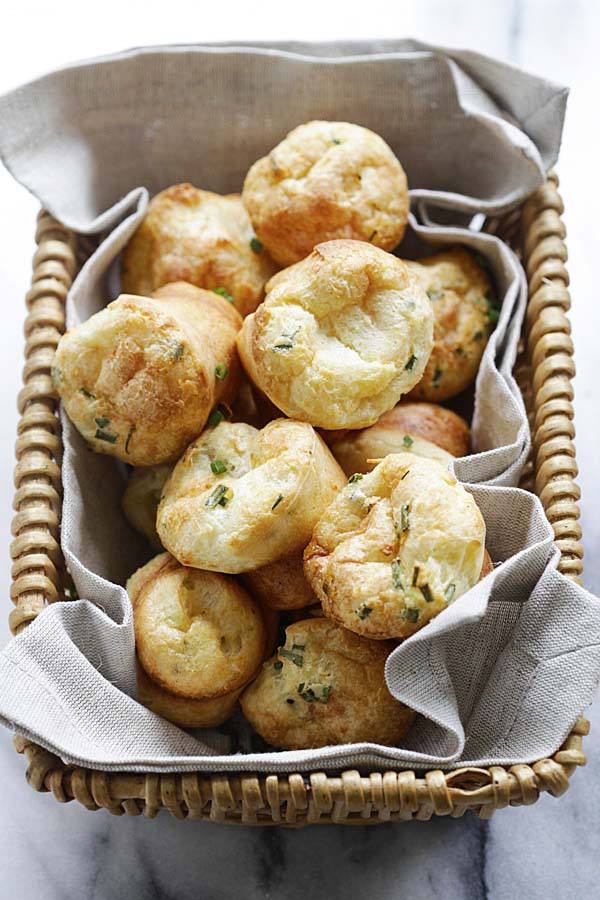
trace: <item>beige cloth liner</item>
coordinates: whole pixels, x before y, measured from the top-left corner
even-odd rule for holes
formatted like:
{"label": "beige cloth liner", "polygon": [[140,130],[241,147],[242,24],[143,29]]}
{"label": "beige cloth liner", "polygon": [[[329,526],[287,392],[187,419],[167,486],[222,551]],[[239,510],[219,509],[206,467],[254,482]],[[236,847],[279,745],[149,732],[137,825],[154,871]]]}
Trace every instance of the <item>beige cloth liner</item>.
{"label": "beige cloth liner", "polygon": [[530,445],[523,401],[511,374],[526,300],[524,274],[515,256],[500,240],[466,228],[474,212],[497,213],[517,204],[538,187],[557,157],[567,90],[475,53],[440,50],[408,40],[351,45],[149,48],[59,70],[0,99],[0,153],[9,170],[62,222],[83,233],[108,233],[75,281],[68,302],[68,323],[84,320],[116,295],[118,255],[143,216],[150,193],[182,180],[222,192],[239,190],[247,167],[297,124],[315,118],[349,120],[371,127],[390,143],[407,169],[413,202],[412,230],[399,250],[400,255],[459,242],[482,252],[491,264],[502,305],[501,318],[485,352],[477,382],[473,431],[476,454],[456,462],[456,472],[474,494],[487,522],[488,548],[499,566],[489,576],[391,654],[387,666],[388,685],[396,697],[421,712],[402,749],[363,744],[294,752],[255,753],[252,736],[239,717],[224,729],[185,733],[136,703],[132,610],[121,584],[148,555],[148,549],[124,522],[119,506],[125,472],[111,458],[91,454],[64,415],[64,496],[62,547],[82,601],[52,605],[0,653],[0,721],[70,762],[106,770],[249,770],[270,772],[378,766],[427,768],[531,762],[554,751],[593,696],[600,672],[600,606],[594,597],[557,573],[552,531],[537,498],[516,488]]}

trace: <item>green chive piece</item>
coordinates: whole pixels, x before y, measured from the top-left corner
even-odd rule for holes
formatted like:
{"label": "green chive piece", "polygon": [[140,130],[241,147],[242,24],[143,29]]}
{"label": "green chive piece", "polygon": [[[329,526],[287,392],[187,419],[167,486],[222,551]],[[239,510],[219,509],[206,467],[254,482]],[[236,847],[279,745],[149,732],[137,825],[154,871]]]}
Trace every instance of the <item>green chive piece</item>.
{"label": "green chive piece", "polygon": [[403,440],[403,445],[407,448],[409,448],[414,444],[414,440],[408,435],[404,435]]}
{"label": "green chive piece", "polygon": [[105,428],[106,426],[110,424],[110,419],[105,417],[98,417],[94,420],[97,425],[99,429]]}
{"label": "green chive piece", "polygon": [[420,569],[418,566],[415,566],[413,571],[412,586],[416,586],[418,577],[419,577]]}
{"label": "green chive piece", "polygon": [[273,504],[271,508],[271,510],[275,510],[278,505],[283,501],[284,497],[282,494],[279,494],[277,498]]}
{"label": "green chive piece", "polygon": [[283,667],[283,662],[279,660],[278,660],[273,664],[273,668],[277,671],[281,670]]}
{"label": "green chive piece", "polygon": [[295,650],[304,650],[305,648],[305,644],[299,644],[295,642],[292,645],[292,649]]}
{"label": "green chive piece", "polygon": [[375,237],[377,234],[377,230],[374,230],[371,234],[368,239],[368,242],[372,242]]}
{"label": "green chive piece", "polygon": [[280,351],[292,349],[294,345],[290,342],[285,342],[287,343],[282,343],[275,345],[271,348],[275,351]]}
{"label": "green chive piece", "polygon": [[363,475],[359,473],[355,473],[349,478],[348,482],[349,484],[353,484],[363,479]]}
{"label": "green chive piece", "polygon": [[366,619],[372,612],[372,607],[365,602],[364,602],[359,605],[355,611],[356,614],[359,619],[362,620]]}
{"label": "green chive piece", "polygon": [[228,292],[226,288],[222,287],[217,287],[219,288],[212,289],[214,293],[222,297],[232,304],[236,303],[233,296]]}
{"label": "green chive piece", "polygon": [[107,442],[115,445],[118,436],[99,429],[96,430],[95,439]]}
{"label": "green chive piece", "polygon": [[227,465],[219,459],[216,459],[211,461],[210,467],[213,474],[224,474],[227,470]]}
{"label": "green chive piece", "polygon": [[404,619],[412,623],[416,623],[419,618],[419,610],[416,608],[406,608],[402,611],[402,615]]}
{"label": "green chive piece", "polygon": [[410,527],[410,519],[409,515],[410,511],[410,503],[406,501],[401,507],[401,532],[407,532]]}
{"label": "green chive piece", "polygon": [[444,291],[439,291],[427,290],[426,292],[430,301],[434,302],[442,299],[444,295]]}
{"label": "green chive piece", "polygon": [[204,504],[208,508],[216,508],[218,505],[226,507],[234,495],[232,489],[223,484],[219,484],[213,491]]}
{"label": "green chive piece", "polygon": [[500,309],[491,305],[487,310],[487,314],[489,322],[494,325],[498,323],[499,318],[500,314]]}
{"label": "green chive piece", "polygon": [[225,419],[229,419],[230,415],[227,407],[220,403],[217,407],[210,415],[207,422],[208,425],[214,427],[218,425],[222,421]]}
{"label": "green chive piece", "polygon": [[181,342],[177,342],[173,344],[173,348],[170,355],[173,359],[177,361],[183,356],[184,350],[184,346]]}
{"label": "green chive piece", "polygon": [[261,241],[260,241],[255,237],[253,237],[250,242],[250,246],[253,251],[257,254],[261,253],[263,249],[263,245]]}
{"label": "green chive piece", "polygon": [[341,144],[341,140],[336,138],[333,138],[331,139],[333,144],[339,145]]}
{"label": "green chive piece", "polygon": [[220,364],[215,367],[215,377],[219,380],[223,381],[227,376],[229,371],[227,366],[223,364]]}
{"label": "green chive piece", "polygon": [[441,381],[443,374],[443,369],[437,368],[434,373],[431,383],[433,387],[438,387]]}
{"label": "green chive piece", "polygon": [[483,330],[479,330],[475,332],[473,336],[473,340],[478,341],[482,340],[484,336]]}
{"label": "green chive piece", "polygon": [[80,392],[86,397],[89,399],[96,399],[94,394],[90,392],[86,389],[82,387],[81,389],[80,387]]}
{"label": "green chive piece", "polygon": [[453,583],[449,583],[444,592],[446,600],[449,604],[453,601],[455,595],[456,589],[456,585]]}
{"label": "green chive piece", "polygon": [[420,589],[426,602],[430,603],[434,601],[434,597],[428,584],[420,585]]}
{"label": "green chive piece", "polygon": [[129,446],[132,436],[136,429],[136,426],[131,426],[128,433],[126,440],[125,447],[125,451],[128,455],[129,451]]}
{"label": "green chive piece", "polygon": [[332,688],[332,686],[328,684],[318,683],[307,683],[303,682],[298,685],[297,692],[306,702],[315,702],[326,703],[330,695]]}
{"label": "green chive piece", "polygon": [[285,648],[280,648],[279,653],[280,655],[291,662],[298,667],[303,667],[303,658],[302,654],[293,651],[289,651]]}
{"label": "green chive piece", "polygon": [[409,371],[413,370],[418,360],[418,359],[413,353],[409,359],[405,367],[405,370]]}
{"label": "green chive piece", "polygon": [[403,580],[404,576],[404,571],[400,559],[394,559],[391,564],[393,588],[400,590],[404,590],[404,584]]}

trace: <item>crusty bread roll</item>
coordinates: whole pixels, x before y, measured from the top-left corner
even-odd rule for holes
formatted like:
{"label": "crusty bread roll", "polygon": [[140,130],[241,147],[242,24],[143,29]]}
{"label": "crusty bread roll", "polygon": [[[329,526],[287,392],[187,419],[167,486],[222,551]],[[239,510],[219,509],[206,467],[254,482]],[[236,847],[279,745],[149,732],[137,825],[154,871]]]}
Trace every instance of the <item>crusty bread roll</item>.
{"label": "crusty bread roll", "polygon": [[265,654],[267,637],[262,611],[246,591],[232,579],[214,573],[182,567],[168,552],[156,557],[132,575],[126,585],[133,607],[136,644],[140,664],[151,679],[160,687],[177,696],[193,700],[210,699],[230,694],[252,679]]}
{"label": "crusty bread roll", "polygon": [[406,227],[409,204],[406,176],[400,163],[383,139],[366,128],[344,122],[313,121],[297,127],[265,157],[255,162],[246,176],[242,197],[258,237],[280,265],[289,265],[302,259],[320,242],[337,238],[346,238],[368,241],[386,250],[393,250],[401,240]]}
{"label": "crusty bread roll", "polygon": [[242,320],[229,303],[218,295],[181,282],[160,288],[152,297],[121,296],[85,322],[69,330],[60,340],[53,364],[53,380],[70,419],[95,451],[115,456],[135,466],[147,466],[175,460],[191,440],[200,433],[214,404],[229,401],[235,390],[239,372],[235,341]]}
{"label": "crusty bread roll", "polygon": [[138,662],[136,669],[138,701],[163,718],[183,728],[211,728],[222,724],[234,713],[242,687],[229,693],[208,699],[190,699],[166,691],[150,678]]}
{"label": "crusty bread roll", "polygon": [[427,363],[433,340],[433,316],[431,304],[416,277],[399,259],[364,242],[341,240],[318,245],[307,259],[277,274],[267,285],[267,296],[255,313],[246,318],[237,343],[243,365],[255,384],[288,416],[328,429],[360,428],[371,425],[419,381]]}
{"label": "crusty bread roll", "polygon": [[333,454],[348,476],[372,471],[377,461],[392,453],[407,452],[437,460],[447,467],[453,458],[465,456],[470,450],[470,433],[468,424],[455,413],[437,404],[407,402],[403,401],[382,415],[374,425],[360,431],[328,432],[324,437]]}
{"label": "crusty bread roll", "polygon": [[156,532],[156,520],[157,510],[165,483],[172,471],[172,465],[163,464],[161,465],[134,469],[131,473],[122,497],[122,508],[125,516],[134,529],[143,535],[158,553],[164,549]]}
{"label": "crusty bread roll", "polygon": [[272,563],[245,574],[242,579],[253,596],[263,604],[275,610],[283,610],[298,609],[310,606],[317,602],[314,592],[305,578],[303,566],[303,548],[288,554]]}
{"label": "crusty bread roll", "polygon": [[179,281],[185,281],[202,288],[217,291],[233,302],[237,311],[243,316],[254,310],[262,299],[266,282],[276,270],[274,262],[256,239],[248,214],[239,195],[221,195],[197,189],[192,184],[179,184],[162,191],[151,200],[144,219],[125,250],[122,269],[122,289],[125,293],[147,295],[166,284]]}
{"label": "crusty bread roll", "polygon": [[306,577],[322,603],[325,615],[355,632],[375,639],[404,638],[418,630],[451,602],[462,595],[478,581],[483,565],[485,542],[485,523],[472,495],[438,462],[406,453],[388,455],[370,474],[353,476],[319,520],[304,554]]}
{"label": "crusty bread roll", "polygon": [[314,524],[347,479],[322,440],[308,424],[279,418],[260,431],[243,423],[222,422],[214,428],[209,428],[190,446],[177,464],[165,487],[157,518],[157,529],[163,545],[184,565],[234,574],[256,569],[304,547],[309,540]]}
{"label": "crusty bread roll", "polygon": [[310,618],[290,625],[286,630],[285,646],[266,662],[256,680],[246,688],[240,699],[243,712],[251,724],[268,743],[281,749],[306,749],[338,744],[369,742],[386,745],[398,745],[414,720],[414,712],[395,700],[389,692],[384,677],[385,662],[393,646],[387,643],[377,643],[360,637],[324,618]]}
{"label": "crusty bread roll", "polygon": [[422,378],[410,393],[410,399],[440,402],[456,395],[471,385],[476,377],[484,350],[497,315],[491,282],[486,271],[477,261],[474,254],[465,248],[455,248],[418,261],[407,263],[419,278],[431,301],[434,315],[434,346]]}

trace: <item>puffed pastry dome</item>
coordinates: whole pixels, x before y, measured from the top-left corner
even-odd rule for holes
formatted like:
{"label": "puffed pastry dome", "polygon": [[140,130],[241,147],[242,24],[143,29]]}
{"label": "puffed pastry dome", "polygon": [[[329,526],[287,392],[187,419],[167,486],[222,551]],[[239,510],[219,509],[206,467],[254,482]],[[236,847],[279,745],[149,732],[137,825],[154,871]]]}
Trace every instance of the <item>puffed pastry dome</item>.
{"label": "puffed pastry dome", "polygon": [[235,711],[239,696],[243,688],[238,688],[230,693],[206,699],[191,699],[168,692],[150,678],[139,663],[136,667],[137,689],[137,696],[140,703],[161,717],[183,728],[212,728],[223,724]]}
{"label": "puffed pastry dome", "polygon": [[267,296],[256,312],[246,318],[237,343],[244,368],[254,382],[284,414],[326,429],[367,428],[417,384],[424,371],[433,345],[433,314],[430,301],[414,273],[398,258],[364,242],[337,240],[318,245],[305,260],[279,273],[267,284]]}
{"label": "puffed pastry dome", "polygon": [[234,341],[243,320],[230,304],[220,296],[182,282],[161,287],[152,297],[123,295],[83,323],[72,328],[61,338],[54,358],[53,380],[70,419],[95,451],[115,456],[134,466],[145,466],[174,461],[201,431],[214,405],[221,401],[227,402],[235,391],[240,369]]}
{"label": "puffed pastry dome", "polygon": [[223,421],[214,428],[209,428],[188,447],[165,486],[157,517],[157,529],[163,545],[184,565],[234,574],[252,570],[276,561],[288,553],[301,550],[309,540],[314,524],[347,479],[322,440],[309,424],[278,418],[259,431],[250,425]]}
{"label": "puffed pastry dome", "polygon": [[434,315],[434,345],[422,378],[410,393],[410,399],[440,402],[452,397],[469,387],[475,380],[492,327],[498,315],[491,282],[487,272],[478,262],[474,254],[465,248],[455,248],[415,262],[408,261],[407,265],[417,274],[430,299]]}
{"label": "puffed pastry dome", "polygon": [[401,240],[406,227],[409,205],[406,175],[400,163],[390,148],[380,136],[361,126],[344,122],[311,121],[296,128],[265,157],[259,160],[250,168],[244,183],[242,198],[260,240],[280,265],[288,266],[306,257],[318,243],[334,239],[352,239],[369,242],[391,252]]}
{"label": "puffed pastry dome", "polygon": [[179,184],[166,189],[152,198],[143,221],[131,239],[124,253],[122,269],[122,289],[125,293],[148,295],[163,285],[178,281],[185,281],[202,288],[217,291],[232,300],[237,311],[243,316],[256,309],[264,294],[264,286],[277,268],[267,252],[257,240],[248,215],[239,195],[221,195],[198,189],[190,184]]}
{"label": "puffed pastry dome", "polygon": [[368,742],[386,745],[399,745],[414,720],[414,712],[394,699],[387,687],[384,676],[385,662],[394,645],[384,642],[373,642],[360,637],[324,618],[309,618],[287,626],[285,644],[274,657],[265,662],[258,677],[243,693],[240,700],[245,717],[268,743],[281,749],[303,749],[349,743]]}
{"label": "puffed pastry dome", "polygon": [[252,595],[264,605],[274,610],[286,610],[301,609],[314,605],[317,601],[314,592],[305,577],[303,565],[303,548],[291,552],[274,562],[244,574],[243,581],[247,586]]}
{"label": "puffed pastry dome", "polygon": [[325,614],[350,630],[374,639],[405,638],[421,628],[434,616],[477,583],[483,566],[485,543],[485,523],[472,495],[438,462],[406,453],[388,455],[370,474],[353,476],[319,520],[304,554],[306,577],[322,603]]}
{"label": "puffed pastry dome", "polygon": [[156,530],[156,514],[164,486],[174,466],[167,464],[162,465],[139,468],[133,470],[130,475],[121,502],[123,513],[133,528],[145,537],[154,549],[159,553],[163,548]]}
{"label": "puffed pastry dome", "polygon": [[436,404],[403,401],[381,416],[375,424],[364,430],[326,433],[324,437],[333,454],[349,477],[354,474],[370,472],[380,460],[391,453],[407,452],[437,460],[447,467],[454,458],[466,455],[470,449],[470,433],[468,424],[454,412]]}
{"label": "puffed pastry dome", "polygon": [[165,691],[190,700],[210,699],[227,695],[246,684],[255,674],[264,657],[267,645],[267,633],[261,610],[247,592],[232,579],[215,573],[185,568],[166,552],[156,557],[132,575],[126,586],[133,608],[136,645],[139,661],[148,676]]}

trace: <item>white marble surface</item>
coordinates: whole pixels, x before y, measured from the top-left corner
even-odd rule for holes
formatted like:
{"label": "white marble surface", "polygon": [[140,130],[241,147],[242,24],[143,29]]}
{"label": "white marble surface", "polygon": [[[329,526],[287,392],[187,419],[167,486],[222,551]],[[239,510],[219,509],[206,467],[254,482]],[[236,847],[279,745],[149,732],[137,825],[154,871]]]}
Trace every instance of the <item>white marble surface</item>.
{"label": "white marble surface", "polygon": [[[596,849],[600,830],[600,706],[591,711],[592,733],[585,745],[591,762],[575,775],[568,795],[557,801],[545,795],[534,807],[501,811],[487,824],[472,817],[373,828],[315,827],[299,831],[243,829],[173,820],[164,813],[155,822],[90,813],[75,804],[60,807],[51,796],[34,794],[25,784],[23,760],[13,752],[8,734],[0,733],[0,897],[43,900],[146,898],[380,898],[545,898],[590,898],[598,895],[600,860]],[[586,561],[585,584],[600,594],[598,486],[595,455],[598,435],[597,350],[600,316],[595,279],[600,201],[597,176],[600,4],[595,0],[422,0],[417,4],[406,3],[304,0],[300,9],[277,2],[248,3],[231,0],[226,10],[203,8],[192,0],[104,2],[102,16],[90,21],[89,7],[64,0],[56,4],[11,0],[3,5],[0,91],[69,60],[142,44],[218,40],[318,39],[413,36],[443,44],[473,47],[511,61],[572,87],[559,171],[566,208],[573,301],[572,319],[576,353],[576,423]],[[0,542],[6,548],[10,539],[15,401],[21,372],[23,297],[28,284],[36,202],[0,170],[0,288],[3,300],[1,421]],[[2,579],[8,604],[9,568],[6,551],[1,556]],[[0,618],[0,639],[8,639],[5,616]]]}

